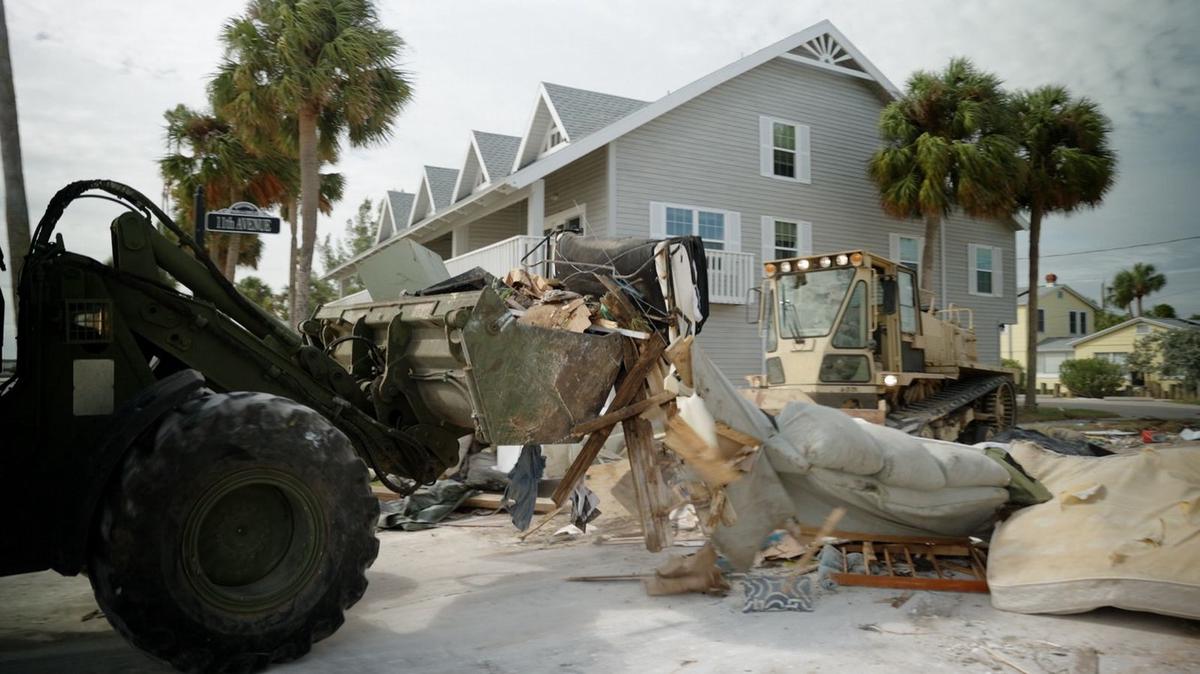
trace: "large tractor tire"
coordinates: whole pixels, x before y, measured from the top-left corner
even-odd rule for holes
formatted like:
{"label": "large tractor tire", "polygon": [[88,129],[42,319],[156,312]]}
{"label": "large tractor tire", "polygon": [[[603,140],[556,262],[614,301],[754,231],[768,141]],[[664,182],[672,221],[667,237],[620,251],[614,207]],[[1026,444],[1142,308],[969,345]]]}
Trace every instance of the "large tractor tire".
{"label": "large tractor tire", "polygon": [[184,671],[250,671],[305,655],[313,643],[332,634],[343,623],[343,612],[362,596],[367,584],[365,572],[377,555],[376,523],[379,507],[368,486],[368,472],[345,436],[318,413],[291,400],[259,393],[209,394],[189,400],[164,418],[153,441],[130,451],[104,500],[90,549],[89,574],[97,599],[112,626],[134,645]]}

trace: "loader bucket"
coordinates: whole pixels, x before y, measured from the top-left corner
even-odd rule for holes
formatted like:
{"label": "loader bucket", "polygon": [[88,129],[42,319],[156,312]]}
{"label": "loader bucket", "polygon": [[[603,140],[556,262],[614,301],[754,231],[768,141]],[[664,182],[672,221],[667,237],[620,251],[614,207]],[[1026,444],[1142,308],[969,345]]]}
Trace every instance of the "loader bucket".
{"label": "loader bucket", "polygon": [[615,381],[622,358],[622,337],[616,334],[598,335],[538,327],[519,322],[518,317],[509,312],[498,295],[490,289],[484,289],[463,330],[463,343],[476,411],[489,442],[495,445],[517,445],[529,442],[550,443],[573,440],[571,430],[575,425],[595,417],[601,410]]}

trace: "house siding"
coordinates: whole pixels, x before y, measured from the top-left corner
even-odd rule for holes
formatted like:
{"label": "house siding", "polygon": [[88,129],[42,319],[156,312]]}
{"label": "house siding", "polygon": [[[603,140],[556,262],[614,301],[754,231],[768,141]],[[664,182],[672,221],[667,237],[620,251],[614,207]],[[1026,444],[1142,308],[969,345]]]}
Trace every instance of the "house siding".
{"label": "house siding", "polygon": [[472,221],[467,226],[467,251],[473,250],[525,233],[526,229],[526,221],[527,205],[526,201],[521,201]]}
{"label": "house siding", "polygon": [[[812,222],[814,252],[862,248],[884,255],[889,254],[889,233],[922,236],[922,223],[888,218],[878,206],[878,193],[865,174],[866,161],[879,145],[877,118],[884,104],[875,86],[864,81],[776,59],[727,82],[620,138],[615,160],[617,202],[614,222],[617,236],[648,236],[649,203],[659,201],[741,212],[741,251],[761,256],[761,216],[797,219]],[[980,361],[999,362],[999,324],[1015,322],[1015,233],[1008,224],[950,217],[945,224],[948,301],[975,309]],[[811,185],[760,176],[759,115],[795,121],[811,127]],[[738,317],[745,307],[715,307],[714,315],[732,313],[712,319],[700,341],[734,381],[761,370],[761,342],[756,328]],[[1004,268],[1002,298],[983,298],[967,294],[968,243],[999,246]],[[589,219],[598,222],[589,205]]]}
{"label": "house siding", "polygon": [[603,147],[586,155],[549,175],[545,180],[545,218],[549,219],[554,214],[571,209],[577,204],[586,204],[585,234],[604,235],[608,216],[607,163],[607,148]]}
{"label": "house siding", "polygon": [[[1045,318],[1045,330],[1039,333],[1039,339],[1046,339],[1084,335],[1080,332],[1073,335],[1070,331],[1069,311],[1085,312],[1088,334],[1096,332],[1094,309],[1071,291],[1063,287],[1057,292],[1048,293],[1038,299],[1039,309],[1043,310]],[[1016,322],[1008,328],[1002,336],[1001,351],[1002,357],[1017,360],[1025,368],[1027,319],[1027,306],[1019,306],[1016,310]]]}

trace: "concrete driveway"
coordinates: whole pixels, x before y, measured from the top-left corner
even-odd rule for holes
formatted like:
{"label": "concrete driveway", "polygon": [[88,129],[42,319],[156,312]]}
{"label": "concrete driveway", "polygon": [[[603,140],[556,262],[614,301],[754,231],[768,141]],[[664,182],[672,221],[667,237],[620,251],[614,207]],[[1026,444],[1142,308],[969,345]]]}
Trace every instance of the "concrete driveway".
{"label": "concrete driveway", "polygon": [[[1150,614],[1106,609],[1075,616],[1036,616],[996,611],[984,594],[933,593],[847,587],[821,597],[814,612],[743,613],[740,591],[723,598],[697,595],[649,598],[638,582],[568,582],[567,575],[643,573],[664,561],[636,544],[598,544],[593,534],[580,541],[549,543],[534,537],[520,544],[503,516],[481,521],[485,527],[447,527],[421,532],[380,532],[381,552],[369,575],[371,585],[362,601],[349,612],[345,625],[301,660],[271,670],[282,672],[487,672],[492,674],[535,672],[678,672],[683,673],[852,671],[857,672],[1117,672],[1200,672],[1200,623]],[[96,609],[87,580],[44,573],[0,579],[0,672],[156,672],[168,670],[126,644],[101,617],[80,621]]]}
{"label": "concrete driveway", "polygon": [[[1200,424],[1200,405],[1189,405],[1151,399],[1119,398],[1092,399],[1088,398],[1057,398],[1049,396],[1038,396],[1039,406],[1094,410],[1110,413],[1114,416],[1137,418],[1177,419],[1185,420],[1194,419]],[[1019,404],[1023,404],[1024,396],[1020,395],[1018,399]]]}

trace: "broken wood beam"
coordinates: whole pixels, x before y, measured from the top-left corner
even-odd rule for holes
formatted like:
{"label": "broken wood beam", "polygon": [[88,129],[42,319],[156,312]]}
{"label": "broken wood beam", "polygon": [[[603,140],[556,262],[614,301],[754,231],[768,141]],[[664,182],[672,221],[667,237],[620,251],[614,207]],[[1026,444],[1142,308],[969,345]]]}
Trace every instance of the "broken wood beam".
{"label": "broken wood beam", "polygon": [[639,415],[653,407],[662,405],[676,398],[675,392],[664,391],[654,396],[631,403],[620,409],[607,413],[592,420],[581,423],[572,428],[571,433],[578,436],[586,435],[600,429],[613,426],[617,423]]}
{"label": "broken wood beam", "polygon": [[666,486],[656,456],[652,425],[647,419],[634,417],[622,422],[631,470],[631,476],[638,505],[638,513],[644,536],[646,549],[651,552],[657,552],[671,545],[672,535],[667,508],[671,493]]}

